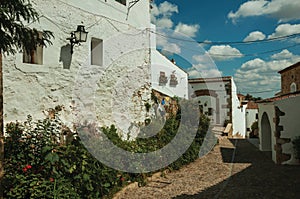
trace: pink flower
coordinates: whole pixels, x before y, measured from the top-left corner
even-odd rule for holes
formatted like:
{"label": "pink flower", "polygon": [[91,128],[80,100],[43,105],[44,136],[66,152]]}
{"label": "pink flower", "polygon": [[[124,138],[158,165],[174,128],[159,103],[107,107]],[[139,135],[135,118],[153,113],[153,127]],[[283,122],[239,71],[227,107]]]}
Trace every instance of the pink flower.
{"label": "pink flower", "polygon": [[29,165],[26,165],[23,169],[22,168],[23,172],[27,172],[27,170],[32,168],[32,166],[28,164]]}
{"label": "pink flower", "polygon": [[51,177],[49,178],[50,182],[54,182],[54,178]]}
{"label": "pink flower", "polygon": [[32,167],[32,166],[28,164],[27,166],[26,164],[26,167],[27,169],[31,169]]}

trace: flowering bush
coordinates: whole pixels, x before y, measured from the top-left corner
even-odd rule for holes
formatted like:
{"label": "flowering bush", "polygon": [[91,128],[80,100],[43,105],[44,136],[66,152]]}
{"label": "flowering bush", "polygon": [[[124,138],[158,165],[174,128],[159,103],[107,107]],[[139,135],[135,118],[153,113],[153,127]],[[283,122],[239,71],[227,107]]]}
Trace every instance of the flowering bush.
{"label": "flowering bush", "polygon": [[62,144],[61,140],[63,127],[60,121],[57,120],[47,119],[33,123],[30,116],[24,124],[18,123],[11,123],[7,125],[6,130],[7,135],[5,146],[5,173],[4,182],[5,190],[4,194],[5,198],[99,198],[108,193],[119,181],[118,176],[118,172],[105,166],[92,157],[82,144],[77,136],[73,135],[70,142]]}
{"label": "flowering bush", "polygon": [[[76,133],[67,130],[59,120],[49,118],[35,122],[34,123],[29,115],[27,121],[23,123],[11,123],[6,126],[5,151],[5,160],[4,165],[5,175],[3,181],[5,198],[101,198],[106,195],[110,196],[122,187],[130,182],[138,181],[140,185],[144,185],[146,177],[152,174],[136,174],[120,172],[106,166],[93,157],[83,145]],[[130,151],[137,152],[146,152],[153,151],[166,145],[176,134],[180,120],[180,114],[169,118],[166,122],[165,126],[157,135],[150,139],[140,139],[130,142],[124,141],[119,138],[114,127],[106,128],[105,133],[116,145]],[[197,158],[201,144],[208,127],[209,121],[205,116],[201,116],[198,132],[190,148],[175,162],[168,167],[171,169],[177,169]]]}

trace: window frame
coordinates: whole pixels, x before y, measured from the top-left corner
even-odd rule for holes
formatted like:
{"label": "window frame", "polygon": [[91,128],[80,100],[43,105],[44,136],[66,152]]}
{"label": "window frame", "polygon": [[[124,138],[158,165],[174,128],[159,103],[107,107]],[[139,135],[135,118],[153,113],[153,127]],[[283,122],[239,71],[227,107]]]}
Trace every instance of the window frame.
{"label": "window frame", "polygon": [[[38,44],[34,50],[33,48],[30,52],[30,55],[24,48],[23,51],[22,62],[25,64],[32,64],[39,65],[43,65],[44,60],[44,45],[40,44]],[[41,38],[43,37],[43,34],[40,30],[39,33],[38,31],[40,39]]]}
{"label": "window frame", "polygon": [[[103,39],[95,38],[97,37],[92,37],[90,41],[90,63],[91,65],[102,66],[104,65],[104,43]],[[100,58],[97,59],[95,58],[99,56],[93,56],[96,55],[99,53],[100,53]],[[94,46],[93,45],[94,43],[98,43]],[[92,53],[94,52],[97,54]],[[100,50],[98,49],[99,47],[100,49]],[[98,52],[95,52],[96,50]]]}

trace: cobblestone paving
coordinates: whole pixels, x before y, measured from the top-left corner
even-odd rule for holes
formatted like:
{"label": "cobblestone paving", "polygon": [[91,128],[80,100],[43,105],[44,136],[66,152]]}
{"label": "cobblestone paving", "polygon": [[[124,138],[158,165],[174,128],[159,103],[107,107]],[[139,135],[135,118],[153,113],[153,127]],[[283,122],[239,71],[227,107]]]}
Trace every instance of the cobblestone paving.
{"label": "cobblestone paving", "polygon": [[146,186],[142,187],[132,186],[116,194],[115,199],[163,199],[167,198],[178,199],[224,198],[263,199],[286,199],[300,198],[300,166],[275,165],[271,159],[270,154],[261,152],[246,140],[221,138],[218,145],[207,155],[198,159],[194,162],[177,171],[172,172],[163,177],[154,177]]}

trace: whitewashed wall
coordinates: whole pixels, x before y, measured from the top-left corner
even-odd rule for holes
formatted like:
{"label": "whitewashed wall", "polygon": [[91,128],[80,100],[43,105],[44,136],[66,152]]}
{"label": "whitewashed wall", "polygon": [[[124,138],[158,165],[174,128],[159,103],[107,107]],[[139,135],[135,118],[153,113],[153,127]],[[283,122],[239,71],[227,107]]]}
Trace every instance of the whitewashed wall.
{"label": "whitewashed wall", "polygon": [[[187,99],[188,97],[188,80],[187,73],[174,64],[164,56],[154,49],[151,49],[151,70],[152,88],[158,91],[171,97],[177,96],[183,98]],[[159,83],[160,72],[165,72],[166,77],[168,78],[168,83],[167,81],[166,85],[160,86]],[[170,75],[173,74],[176,76],[178,83],[176,86],[171,86],[170,83]]]}
{"label": "whitewashed wall", "polygon": [[[228,100],[230,99],[230,96],[226,94],[225,86],[224,82],[222,80],[218,81],[208,81],[204,83],[191,83],[193,91],[209,89],[210,90],[216,91],[217,94],[219,99],[220,113],[220,121],[218,124],[216,121],[216,98],[211,96],[201,96],[197,97],[197,100],[201,102],[200,105],[202,105],[204,109],[204,112],[209,110],[207,109],[209,108],[213,108],[213,116],[211,116],[211,118],[215,119],[211,121],[212,124],[216,124],[223,125],[225,120],[229,120],[231,118],[227,115],[230,109],[228,107],[224,107],[228,104]],[[204,106],[205,102],[207,102],[208,106]]]}
{"label": "whitewashed wall", "polygon": [[[275,125],[273,121],[273,120],[275,117],[275,111],[273,103],[259,103],[258,106],[259,111],[258,114],[259,121],[258,119],[259,137],[259,149],[262,151],[272,151],[272,159],[275,163],[276,161],[276,153],[273,146],[277,143],[276,142],[275,137],[273,133],[275,132]],[[262,124],[262,118],[264,113],[268,114],[267,115],[270,126],[270,137],[263,135],[264,134]],[[265,143],[270,141],[264,139],[271,139],[270,142],[270,149]]]}
{"label": "whitewashed wall", "polygon": [[[115,1],[91,0],[84,2],[77,0],[32,0],[33,4],[41,15],[40,23],[33,23],[28,26],[39,30],[46,29],[54,33],[53,45],[44,49],[43,65],[22,63],[22,52],[12,56],[4,57],[4,119],[6,123],[17,120],[25,120],[28,114],[32,115],[34,119],[40,119],[46,116],[45,110],[60,105],[64,107],[61,118],[70,125],[77,120],[88,120],[94,117],[102,125],[108,126],[115,123],[119,129],[126,133],[131,126],[143,121],[148,117],[144,106],[150,99],[151,90],[150,85],[150,54],[149,49],[150,35],[143,30],[150,27],[149,0],[140,0],[127,14],[127,7]],[[74,52],[71,57],[69,42],[65,39],[70,37],[70,32],[75,31],[78,24],[84,24],[88,33],[88,38],[86,42],[74,47]],[[103,62],[101,66],[91,64],[91,41],[93,37],[103,40]]]}
{"label": "whitewashed wall", "polygon": [[[274,162],[282,164],[289,164],[293,165],[295,164],[299,165],[299,161],[295,157],[295,153],[294,155],[292,140],[296,138],[296,137],[300,135],[299,131],[300,127],[298,120],[300,113],[300,109],[299,105],[300,101],[300,96],[278,100],[273,102],[266,103],[262,103],[258,104],[259,108],[259,121],[258,119],[260,146],[260,150],[265,151],[272,151],[272,158]],[[278,107],[280,111],[284,113],[284,115],[278,117],[279,121],[278,127],[282,125],[283,129],[280,133],[280,138],[276,138],[275,135],[276,130],[276,126],[274,122],[276,117],[275,112],[275,107]],[[262,126],[262,118],[264,113],[267,114],[270,125],[270,131],[271,133],[270,137],[266,136],[266,132],[264,130]],[[282,156],[290,155],[287,161],[277,162],[276,156],[280,159],[281,154]],[[280,153],[276,155],[275,147],[277,143],[280,147]],[[269,140],[266,139],[271,139],[271,146],[267,147]],[[283,140],[291,140],[289,141],[285,141]]]}
{"label": "whitewashed wall", "polygon": [[[151,53],[151,80],[152,88],[162,93],[171,97],[177,96],[183,98],[188,99],[188,76],[186,72],[182,69],[177,66],[173,63],[166,57],[156,50],[156,34],[152,33],[150,33]],[[159,85],[159,82],[160,72],[165,72],[166,77],[168,78],[168,82],[164,85]],[[176,76],[178,83],[176,86],[170,86],[170,75],[173,74]],[[151,31],[155,31],[156,28],[155,25],[151,24]]]}
{"label": "whitewashed wall", "polygon": [[251,127],[254,122],[257,121],[256,116],[256,115],[258,112],[258,110],[256,109],[246,109],[246,128],[249,128],[251,132]]}
{"label": "whitewashed wall", "polygon": [[240,106],[240,102],[237,95],[237,88],[233,80],[234,79],[231,79],[232,91],[231,89],[232,95],[232,100],[231,98],[232,104],[232,117],[233,131],[233,135],[237,135],[237,134],[243,137],[247,136],[246,135],[246,105],[242,106]]}
{"label": "whitewashed wall", "polygon": [[[284,116],[281,116],[279,125],[283,126],[283,131],[281,131],[281,138],[287,138],[292,140],[296,138],[298,136],[300,136],[300,125],[299,121],[300,111],[300,96],[296,97],[293,97],[285,99],[284,99],[274,102],[274,105],[278,107],[281,111],[285,113]],[[285,162],[282,163],[284,164],[294,164],[299,162],[295,158],[295,156],[293,150],[293,146],[292,141],[288,143],[282,144],[282,153],[287,154],[291,154],[291,159]]]}

